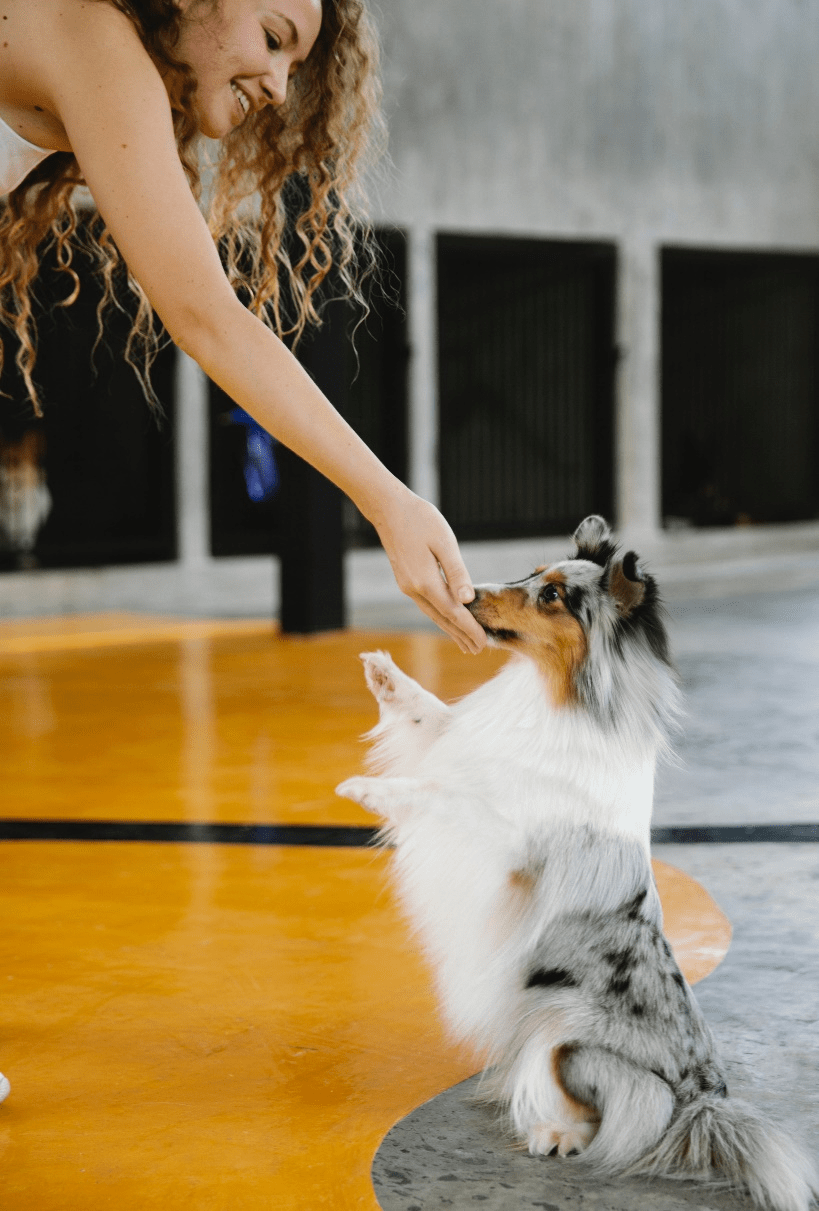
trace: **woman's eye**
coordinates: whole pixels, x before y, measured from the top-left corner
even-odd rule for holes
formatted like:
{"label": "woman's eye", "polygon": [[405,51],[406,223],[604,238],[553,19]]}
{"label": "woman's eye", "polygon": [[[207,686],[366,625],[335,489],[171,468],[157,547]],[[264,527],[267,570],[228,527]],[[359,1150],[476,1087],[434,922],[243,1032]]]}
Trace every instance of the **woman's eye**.
{"label": "woman's eye", "polygon": [[267,48],[272,52],[280,49],[281,45],[280,39],[274,34],[269,31],[265,31],[266,35]]}

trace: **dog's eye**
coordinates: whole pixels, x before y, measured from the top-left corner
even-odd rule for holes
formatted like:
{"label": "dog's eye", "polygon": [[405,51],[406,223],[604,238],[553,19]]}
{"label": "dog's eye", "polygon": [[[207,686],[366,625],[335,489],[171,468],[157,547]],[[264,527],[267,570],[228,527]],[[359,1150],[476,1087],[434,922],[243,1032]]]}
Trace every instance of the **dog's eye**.
{"label": "dog's eye", "polygon": [[559,599],[559,594],[556,586],[552,583],[548,583],[540,591],[538,598],[539,604],[547,604]]}

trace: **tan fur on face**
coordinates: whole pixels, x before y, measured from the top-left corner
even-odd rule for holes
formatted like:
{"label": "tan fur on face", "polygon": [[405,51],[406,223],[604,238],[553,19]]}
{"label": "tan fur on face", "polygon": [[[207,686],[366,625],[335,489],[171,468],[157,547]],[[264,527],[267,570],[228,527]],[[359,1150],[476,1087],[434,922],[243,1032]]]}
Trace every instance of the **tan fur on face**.
{"label": "tan fur on face", "polygon": [[549,685],[555,707],[570,705],[575,701],[575,674],[587,656],[586,638],[580,625],[567,608],[563,599],[565,584],[563,576],[557,572],[544,576],[541,586],[553,583],[561,596],[553,602],[540,606],[530,601],[526,590],[517,586],[504,589],[497,593],[483,592],[471,611],[479,622],[493,629],[515,632],[518,638],[497,641],[513,650],[524,650],[539,666]]}

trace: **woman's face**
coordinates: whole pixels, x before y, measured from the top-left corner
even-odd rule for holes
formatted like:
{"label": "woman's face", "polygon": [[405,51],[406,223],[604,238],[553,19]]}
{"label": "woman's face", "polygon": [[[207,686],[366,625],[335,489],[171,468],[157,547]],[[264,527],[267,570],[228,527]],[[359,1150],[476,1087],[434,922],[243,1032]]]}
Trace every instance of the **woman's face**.
{"label": "woman's face", "polygon": [[211,138],[220,139],[227,135],[249,115],[267,105],[279,106],[284,103],[289,79],[312,49],[321,27],[321,0],[215,0],[181,0],[183,23],[175,54],[194,69],[197,77],[196,110],[201,132]]}

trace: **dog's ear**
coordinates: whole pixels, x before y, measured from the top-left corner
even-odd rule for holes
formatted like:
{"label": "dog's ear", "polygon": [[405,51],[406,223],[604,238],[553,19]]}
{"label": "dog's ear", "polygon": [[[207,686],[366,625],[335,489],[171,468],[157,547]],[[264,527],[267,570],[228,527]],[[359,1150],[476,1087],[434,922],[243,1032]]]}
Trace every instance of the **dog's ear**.
{"label": "dog's ear", "polygon": [[604,518],[598,515],[590,515],[582,521],[576,530],[573,537],[577,547],[575,558],[591,561],[603,567],[607,565],[615,554],[616,547],[612,540],[611,531]]}
{"label": "dog's ear", "polygon": [[615,603],[618,613],[624,618],[629,616],[644,601],[646,589],[644,578],[638,564],[638,557],[634,551],[628,551],[621,562],[614,563],[609,574],[609,591]]}

